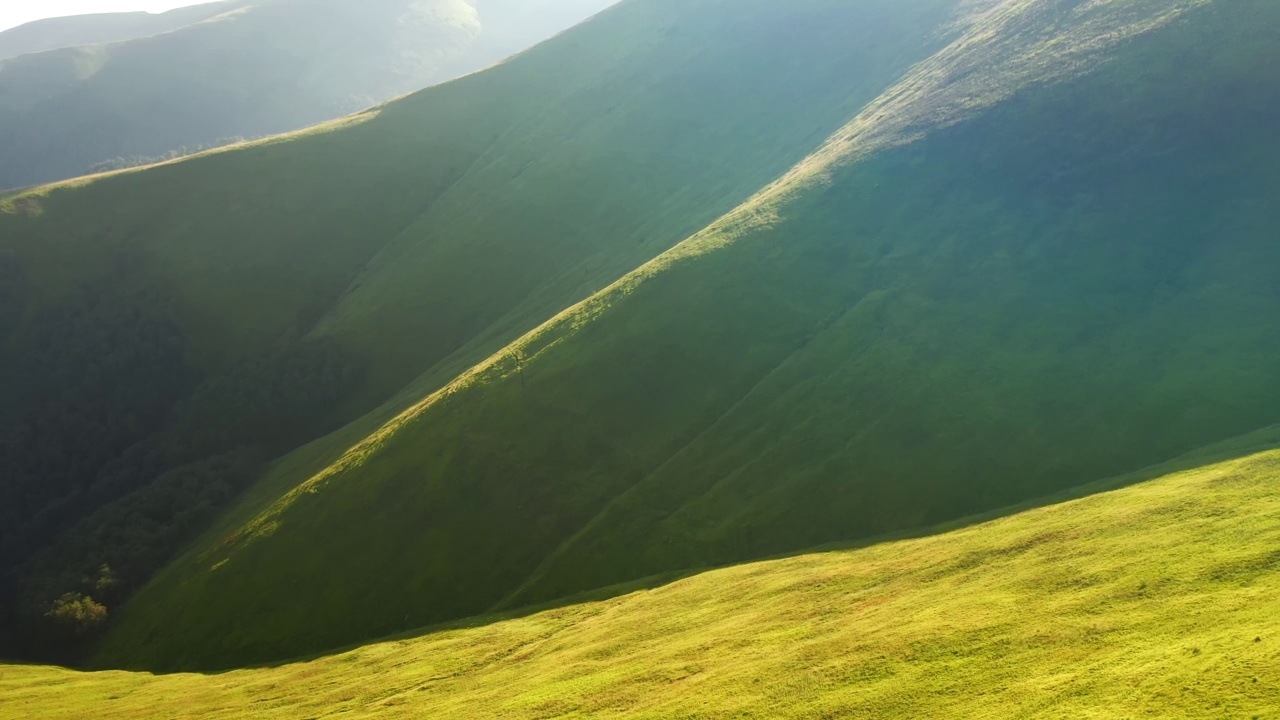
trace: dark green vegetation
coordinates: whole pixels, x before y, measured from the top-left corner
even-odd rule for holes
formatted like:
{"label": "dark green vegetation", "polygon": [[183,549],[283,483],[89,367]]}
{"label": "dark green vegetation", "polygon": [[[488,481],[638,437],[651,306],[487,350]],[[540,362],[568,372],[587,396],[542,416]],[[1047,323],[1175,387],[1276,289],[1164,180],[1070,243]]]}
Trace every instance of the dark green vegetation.
{"label": "dark green vegetation", "polygon": [[532,45],[608,6],[614,0],[544,0],[555,10],[538,14],[538,22],[528,22],[523,7],[469,0],[283,0],[225,0],[157,15],[113,14],[39,22],[0,33],[0,75],[0,188],[11,188],[152,162],[250,137],[281,133],[354,112],[396,96],[476,70]]}
{"label": "dark green vegetation", "polygon": [[[222,667],[319,651],[419,625],[549,601],[619,582],[932,524],[1117,474],[1275,422],[1280,408],[1279,284],[1280,152],[1271,139],[1280,117],[1280,7],[1269,0],[1009,0],[984,2],[633,0],[512,62],[303,136],[11,198],[0,221],[0,250],[21,286],[10,305],[6,358],[30,357],[52,312],[74,317],[78,294],[121,265],[136,275],[111,283],[114,309],[153,292],[152,312],[113,310],[158,347],[177,347],[170,371],[132,365],[121,373],[173,378],[170,395],[128,394],[138,417],[159,417],[143,440],[209,450],[152,466],[122,500],[84,503],[79,531],[14,563],[18,609],[36,613],[68,594],[71,616],[96,617],[83,601],[118,570],[93,552],[119,517],[175,518],[193,506],[198,528],[255,476],[250,468],[332,425],[351,424],[276,461],[195,546],[113,615],[97,663],[152,668]],[[262,383],[240,368],[319,380],[333,394],[266,421],[258,444],[260,404],[201,404]],[[100,457],[128,457],[107,423]],[[332,358],[288,373],[285,357]],[[195,501],[212,477],[226,491]],[[170,551],[192,532],[165,535]],[[161,351],[129,356],[161,363]]]}
{"label": "dark green vegetation", "polygon": [[130,272],[121,269],[97,285],[30,319],[21,352],[7,370],[9,412],[0,441],[0,520],[4,566],[16,586],[6,603],[20,609],[18,640],[27,653],[54,658],[79,644],[72,641],[87,627],[72,627],[71,637],[39,619],[47,611],[55,626],[65,624],[45,607],[68,592],[82,592],[111,605],[126,597],[169,559],[173,550],[205,528],[222,508],[259,475],[264,459],[288,450],[333,426],[326,414],[359,383],[359,369],[329,342],[283,339],[270,350],[232,363],[220,372],[202,374],[185,361],[183,335],[159,292],[138,290]]}

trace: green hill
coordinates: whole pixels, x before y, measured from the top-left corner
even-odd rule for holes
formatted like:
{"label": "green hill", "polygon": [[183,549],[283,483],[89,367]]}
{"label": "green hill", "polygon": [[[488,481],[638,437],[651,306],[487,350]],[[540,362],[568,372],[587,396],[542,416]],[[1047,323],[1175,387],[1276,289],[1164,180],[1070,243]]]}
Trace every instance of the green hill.
{"label": "green hill", "polygon": [[[64,591],[90,592],[112,608],[252,480],[259,460],[281,454],[391,399],[383,409],[282,465],[303,469],[341,452],[393,415],[530,329],[699,230],[791,166],[941,40],[921,40],[918,23],[945,21],[951,0],[904,11],[888,1],[848,7],[815,1],[804,14],[764,1],[731,33],[719,21],[737,2],[713,3],[629,3],[511,62],[315,131],[152,168],[14,195],[0,214],[0,270],[7,272],[0,422],[6,428],[4,553],[26,628]],[[255,490],[270,501],[299,481],[284,471]],[[814,32],[800,51],[787,42],[798,18]],[[105,563],[116,580],[105,597],[95,577]]]}
{"label": "green hill", "polygon": [[652,589],[621,590],[619,596],[520,617],[439,629],[304,662],[212,675],[86,674],[51,668],[10,666],[0,669],[0,718],[324,718],[621,718],[811,718],[815,717],[1006,718],[1273,718],[1280,703],[1280,533],[1280,452],[1250,452],[1278,439],[1273,431],[1217,452],[1235,458],[1209,465],[1185,459],[1157,480],[928,537],[804,555],[699,574]]}
{"label": "green hill", "polygon": [[[956,35],[864,108],[817,153],[734,213],[430,395],[363,440],[349,433],[288,460],[215,532],[123,609],[99,659],[104,664],[168,668],[219,667],[313,652],[418,625],[549,600],[657,573],[714,565],[943,521],[1125,471],[1276,421],[1280,347],[1267,319],[1277,313],[1274,191],[1280,182],[1267,137],[1280,113],[1276,66],[1280,12],[1272,3],[1094,5],[1007,3],[947,25]],[[353,317],[340,306],[320,330],[341,339]]]}
{"label": "green hill", "polygon": [[25,52],[0,61],[0,188],[19,187],[150,162],[234,141],[290,131],[361,110],[393,97],[475,71],[541,41],[608,6],[613,0],[546,0],[557,12],[541,13],[537,22],[529,22],[521,10],[467,0],[271,0],[264,2],[229,0],[157,15],[135,14],[91,16],[36,23],[0,33],[0,57]]}
{"label": "green hill", "polygon": [[[1276,422],[1280,388],[1277,218],[1280,7],[1269,0],[756,1],[632,0],[507,63],[315,131],[148,169],[10,196],[0,217],[0,271],[10,276],[0,400],[8,412],[5,542],[16,628],[72,591],[106,603],[112,621],[94,659],[96,665],[166,670],[223,668],[315,653],[416,627],[549,602],[629,581],[931,525],[1118,474]],[[211,522],[214,528],[130,600],[130,593]]]}

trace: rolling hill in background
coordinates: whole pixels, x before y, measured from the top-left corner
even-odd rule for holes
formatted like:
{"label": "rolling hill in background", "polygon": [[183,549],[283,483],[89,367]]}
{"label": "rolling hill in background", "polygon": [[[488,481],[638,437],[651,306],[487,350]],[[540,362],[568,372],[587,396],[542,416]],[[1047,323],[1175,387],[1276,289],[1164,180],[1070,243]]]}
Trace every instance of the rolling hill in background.
{"label": "rolling hill in background", "polygon": [[435,629],[322,658],[213,675],[154,675],[118,672],[84,673],[41,667],[4,667],[0,673],[0,718],[163,720],[180,717],[221,718],[547,718],[777,718],[862,717],[959,718],[1271,717],[1280,702],[1279,521],[1280,458],[1273,429],[1119,482],[1156,478],[1140,485],[921,538],[774,560],[692,576],[654,589],[618,589],[619,596],[522,616]]}
{"label": "rolling hill in background", "polygon": [[5,537],[0,542],[13,647],[82,646],[111,618],[90,660],[96,666],[156,670],[220,669],[314,654],[425,625],[545,604],[624,583],[934,525],[1120,474],[1280,421],[1279,275],[1280,151],[1271,140],[1280,117],[1280,7],[1268,0],[799,0],[629,0],[507,63],[323,127],[147,169],[15,193],[0,201],[0,378]]}
{"label": "rolling hill in background", "polygon": [[[792,166],[932,46],[917,34],[922,11],[941,24],[952,7],[947,1],[906,13],[887,1],[850,9],[818,3],[801,15],[764,2],[753,20],[725,33],[720,20],[730,4],[629,3],[502,66],[285,141],[269,141],[146,170],[15,195],[0,218],[8,293],[5,343],[6,485],[3,555],[11,580],[12,627],[29,628],[66,591],[88,592],[113,608],[254,479],[261,463],[368,412],[378,410],[290,459],[299,477],[279,476],[261,485],[270,503],[394,415],[554,315],[698,231]],[[814,41],[805,53],[782,41],[800,28]],[[860,42],[849,43],[848,21],[866,28]],[[893,31],[903,46],[870,42]],[[850,66],[866,69],[859,80],[846,78]],[[53,643],[41,637],[26,646],[45,649]]]}
{"label": "rolling hill in background", "polygon": [[0,32],[0,59],[66,48],[113,43],[121,43],[171,31],[212,18],[225,12],[228,5],[223,2],[207,2],[161,13],[133,12],[99,13],[84,15],[48,18],[31,22]]}
{"label": "rolling hill in background", "polygon": [[355,112],[388,99],[480,69],[547,38],[610,5],[612,0],[544,0],[530,5],[469,0],[377,0],[355,3],[344,0],[228,0],[174,10],[163,14],[130,13],[95,15],[40,21],[0,33],[0,188],[12,188],[146,163],[235,141],[285,132]]}

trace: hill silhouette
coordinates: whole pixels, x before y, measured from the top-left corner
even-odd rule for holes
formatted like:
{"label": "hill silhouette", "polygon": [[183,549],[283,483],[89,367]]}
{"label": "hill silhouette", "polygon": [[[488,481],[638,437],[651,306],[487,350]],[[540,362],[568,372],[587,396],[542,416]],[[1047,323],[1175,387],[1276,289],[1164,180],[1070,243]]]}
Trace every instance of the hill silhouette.
{"label": "hill silhouette", "polygon": [[614,0],[545,0],[541,11],[466,0],[271,0],[264,2],[225,0],[153,15],[142,13],[92,15],[41,21],[0,33],[0,188],[22,187],[85,174],[151,163],[238,141],[290,131],[355,112],[400,95],[474,71],[523,50],[607,7]]}

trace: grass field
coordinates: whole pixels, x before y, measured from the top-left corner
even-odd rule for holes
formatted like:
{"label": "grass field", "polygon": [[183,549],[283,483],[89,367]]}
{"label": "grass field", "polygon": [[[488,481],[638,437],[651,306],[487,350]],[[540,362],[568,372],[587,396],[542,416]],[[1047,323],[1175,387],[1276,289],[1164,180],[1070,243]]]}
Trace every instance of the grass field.
{"label": "grass field", "polygon": [[84,673],[44,667],[0,666],[0,718],[138,720],[186,718],[554,718],[1059,718],[1237,718],[1274,720],[1280,711],[1280,451],[1262,450],[1280,439],[1273,429],[1147,473],[1157,479],[919,538],[809,554],[707,572],[659,587],[527,616],[429,632],[305,662],[207,675],[158,676],[120,672]]}

